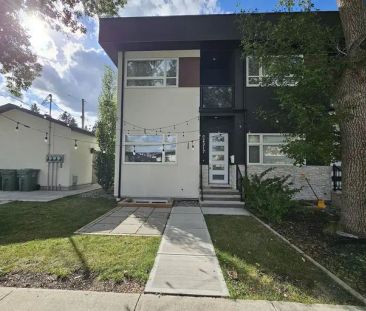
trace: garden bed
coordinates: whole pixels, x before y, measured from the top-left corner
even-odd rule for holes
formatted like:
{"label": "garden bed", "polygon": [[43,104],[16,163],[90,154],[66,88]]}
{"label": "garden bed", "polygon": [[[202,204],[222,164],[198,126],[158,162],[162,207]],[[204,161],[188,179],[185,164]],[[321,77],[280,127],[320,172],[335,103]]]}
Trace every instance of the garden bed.
{"label": "garden bed", "polygon": [[295,245],[336,275],[354,289],[364,296],[366,296],[366,243],[361,241],[347,239],[335,235],[334,231],[338,217],[335,210],[331,211],[302,207],[289,213],[280,224],[270,224],[274,229]]}

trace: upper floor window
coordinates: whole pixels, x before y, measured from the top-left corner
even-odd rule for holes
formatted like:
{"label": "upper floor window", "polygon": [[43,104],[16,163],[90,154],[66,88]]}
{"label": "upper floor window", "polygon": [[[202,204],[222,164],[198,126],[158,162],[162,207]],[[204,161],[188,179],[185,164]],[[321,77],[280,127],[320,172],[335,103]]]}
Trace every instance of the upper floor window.
{"label": "upper floor window", "polygon": [[[246,59],[246,85],[249,87],[258,87],[263,85],[263,80],[268,76],[266,73],[266,69],[255,57],[249,56]],[[280,61],[284,61],[288,63],[291,69],[291,65],[299,64],[299,62],[303,62],[303,55],[295,55],[293,56],[273,56]],[[286,73],[285,77],[281,78],[281,82],[277,81],[271,83],[271,86],[280,86],[278,85],[294,86],[297,84],[292,73]]]}
{"label": "upper floor window", "polygon": [[178,85],[178,59],[165,58],[163,59],[143,59],[127,60],[126,69],[126,87],[173,87]]}
{"label": "upper floor window", "polygon": [[286,137],[280,134],[248,134],[248,164],[256,164],[279,165],[289,165],[294,163],[294,160],[289,158],[282,152],[281,147],[285,143]]}
{"label": "upper floor window", "polygon": [[247,68],[246,67],[247,77],[247,86],[260,86],[262,80],[265,75],[265,73],[263,67],[258,63],[254,57],[248,56],[246,60]]}

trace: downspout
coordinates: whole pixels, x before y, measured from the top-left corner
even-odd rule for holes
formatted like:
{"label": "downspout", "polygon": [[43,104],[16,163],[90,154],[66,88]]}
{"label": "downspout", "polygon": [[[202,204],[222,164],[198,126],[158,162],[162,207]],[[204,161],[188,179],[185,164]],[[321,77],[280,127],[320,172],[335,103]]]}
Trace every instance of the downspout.
{"label": "downspout", "polygon": [[122,159],[123,129],[123,113],[124,93],[124,78],[125,72],[124,68],[125,60],[125,53],[126,52],[122,51],[122,70],[121,89],[120,110],[120,131],[119,152],[119,162],[118,183],[118,198],[121,198],[121,184],[122,164]]}
{"label": "downspout", "polygon": [[242,61],[243,70],[244,76],[244,81],[243,86],[244,84],[243,91],[243,107],[244,127],[244,174],[246,178],[248,176],[247,161],[248,154],[247,153],[247,135],[248,131],[247,120],[247,115],[246,96],[246,90],[247,84],[246,86],[247,81],[246,76],[247,75],[246,70],[246,61]]}

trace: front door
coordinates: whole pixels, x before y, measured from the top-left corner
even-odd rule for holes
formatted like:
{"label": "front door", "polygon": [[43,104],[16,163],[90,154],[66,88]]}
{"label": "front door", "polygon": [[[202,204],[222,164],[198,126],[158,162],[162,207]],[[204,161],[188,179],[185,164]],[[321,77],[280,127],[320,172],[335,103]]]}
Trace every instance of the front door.
{"label": "front door", "polygon": [[209,136],[209,183],[214,184],[228,184],[228,171],[229,167],[228,150],[228,133],[210,133]]}

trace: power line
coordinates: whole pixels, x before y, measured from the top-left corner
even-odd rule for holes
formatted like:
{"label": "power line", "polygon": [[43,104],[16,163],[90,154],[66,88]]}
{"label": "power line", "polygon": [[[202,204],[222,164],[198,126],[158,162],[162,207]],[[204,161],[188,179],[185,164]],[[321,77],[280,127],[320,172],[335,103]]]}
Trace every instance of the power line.
{"label": "power line", "polygon": [[[75,114],[70,112],[66,110],[61,108],[54,100],[54,97],[52,101],[52,106],[56,107],[56,110],[57,108],[59,112],[63,113],[65,112],[72,116],[76,121],[78,118]],[[7,96],[11,97],[16,100],[25,105],[31,107],[31,104],[29,104],[18,98],[9,93],[4,93],[4,92],[1,94],[0,95],[5,97]],[[45,102],[48,106],[49,105],[49,101],[47,104],[46,102],[51,94],[48,94],[41,103],[37,103],[41,106],[45,107]]]}
{"label": "power line", "polygon": [[8,96],[27,106],[31,106],[31,105],[27,103],[15,96],[9,93],[4,93],[0,94],[0,95],[5,97]]}

